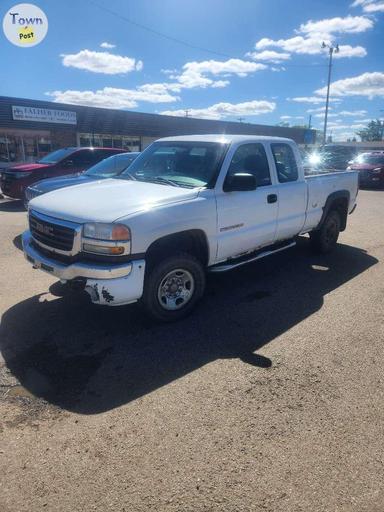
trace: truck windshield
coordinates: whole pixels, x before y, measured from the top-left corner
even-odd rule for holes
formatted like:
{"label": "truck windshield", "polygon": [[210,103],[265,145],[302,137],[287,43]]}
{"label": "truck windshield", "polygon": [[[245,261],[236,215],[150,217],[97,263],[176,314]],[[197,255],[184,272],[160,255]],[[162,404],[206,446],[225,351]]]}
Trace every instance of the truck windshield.
{"label": "truck windshield", "polygon": [[228,144],[212,142],[183,142],[157,142],[148,147],[130,166],[117,177],[121,179],[130,179],[184,187],[209,187],[214,186],[223,157],[228,147]]}
{"label": "truck windshield", "polygon": [[54,164],[58,162],[69,155],[74,152],[74,148],[63,148],[50,153],[38,161],[37,163],[50,164]]}

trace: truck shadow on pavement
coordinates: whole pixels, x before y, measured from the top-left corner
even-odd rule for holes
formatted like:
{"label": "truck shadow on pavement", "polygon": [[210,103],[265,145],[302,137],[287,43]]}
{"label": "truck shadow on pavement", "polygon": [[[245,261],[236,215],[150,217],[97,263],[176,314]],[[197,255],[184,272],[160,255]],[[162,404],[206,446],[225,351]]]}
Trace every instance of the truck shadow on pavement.
{"label": "truck shadow on pavement", "polygon": [[26,209],[22,200],[3,200],[5,201],[0,201],[0,212],[26,212]]}
{"label": "truck shadow on pavement", "polygon": [[332,255],[318,256],[310,253],[307,240],[303,238],[296,248],[225,274],[209,275],[206,296],[195,312],[188,318],[175,324],[156,324],[149,321],[137,305],[117,308],[93,306],[84,293],[73,294],[58,283],[51,286],[51,293],[37,295],[17,304],[4,313],[0,329],[0,349],[8,367],[24,387],[33,394],[65,409],[84,414],[94,414],[115,408],[165,385],[219,358],[239,358],[247,364],[267,369],[273,362],[255,352],[320,309],[325,295],[346,283],[378,262],[362,249],[340,244]]}

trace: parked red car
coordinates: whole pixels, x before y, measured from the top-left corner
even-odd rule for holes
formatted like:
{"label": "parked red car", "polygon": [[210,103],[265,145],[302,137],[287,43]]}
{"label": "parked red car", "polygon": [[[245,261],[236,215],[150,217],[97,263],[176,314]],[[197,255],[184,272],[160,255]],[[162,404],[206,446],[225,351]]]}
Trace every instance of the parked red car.
{"label": "parked red car", "polygon": [[0,184],[2,193],[7,196],[17,199],[23,199],[25,190],[29,186],[37,181],[47,178],[83,172],[100,161],[115,154],[125,152],[124,150],[113,148],[85,148],[70,147],[60,149],[50,153],[37,162],[21,164],[13,166],[2,171]]}
{"label": "parked red car", "polygon": [[373,151],[360,154],[357,158],[350,163],[348,169],[356,170],[359,171],[359,182],[361,187],[371,187],[380,188],[384,186],[384,151]]}

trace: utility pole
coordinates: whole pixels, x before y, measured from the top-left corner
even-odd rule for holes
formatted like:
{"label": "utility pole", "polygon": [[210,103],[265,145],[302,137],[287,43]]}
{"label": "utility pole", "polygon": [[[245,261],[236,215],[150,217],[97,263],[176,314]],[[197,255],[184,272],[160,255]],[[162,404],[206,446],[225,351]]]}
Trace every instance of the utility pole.
{"label": "utility pole", "polygon": [[311,126],[312,114],[309,115],[308,125],[308,129],[311,129]]}
{"label": "utility pole", "polygon": [[333,53],[339,53],[339,48],[338,44],[334,47],[330,44],[323,42],[321,46],[322,49],[328,48],[329,52],[328,78],[327,89],[326,101],[325,112],[324,122],[323,137],[323,145],[326,145],[327,127],[328,112],[329,102],[330,85],[331,79],[331,73],[332,67]]}
{"label": "utility pole", "polygon": [[189,117],[189,109],[185,109],[185,117]]}
{"label": "utility pole", "polygon": [[244,117],[240,117],[237,119],[241,124],[244,120]]}

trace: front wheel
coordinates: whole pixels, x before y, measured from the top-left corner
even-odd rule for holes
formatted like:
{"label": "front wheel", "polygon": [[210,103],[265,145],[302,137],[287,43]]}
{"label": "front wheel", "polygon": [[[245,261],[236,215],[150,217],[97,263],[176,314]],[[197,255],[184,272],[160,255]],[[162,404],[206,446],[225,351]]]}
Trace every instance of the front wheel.
{"label": "front wheel", "polygon": [[145,279],[143,296],[141,302],[148,314],[156,320],[167,322],[175,321],[185,316],[193,309],[197,302],[203,295],[205,287],[205,273],[202,264],[195,258],[188,254],[181,253],[164,259],[149,269]]}
{"label": "front wheel", "polygon": [[335,247],[337,243],[340,231],[341,223],[340,216],[337,210],[331,210],[328,214],[319,230],[310,233],[311,244],[314,250],[323,254],[331,252]]}

